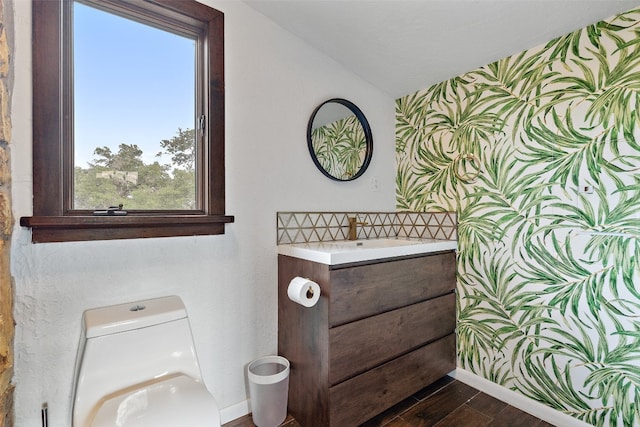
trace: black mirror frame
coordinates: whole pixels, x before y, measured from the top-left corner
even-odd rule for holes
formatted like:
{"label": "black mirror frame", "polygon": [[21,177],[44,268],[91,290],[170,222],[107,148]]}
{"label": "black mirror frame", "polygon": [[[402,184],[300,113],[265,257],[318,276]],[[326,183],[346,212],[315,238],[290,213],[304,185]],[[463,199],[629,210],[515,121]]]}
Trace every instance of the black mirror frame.
{"label": "black mirror frame", "polygon": [[[364,174],[370,163],[373,152],[373,139],[370,126],[362,111],[353,103],[345,99],[339,98],[332,98],[320,104],[313,112],[310,117],[307,128],[307,145],[312,159],[317,168],[327,177],[335,181],[345,182],[355,180]],[[321,108],[328,103],[337,103],[342,105],[352,111],[362,126],[365,135],[366,147],[365,157],[362,165],[356,174],[347,179],[342,179],[334,176],[325,170],[318,160],[313,149],[312,138],[312,126],[316,115]]]}

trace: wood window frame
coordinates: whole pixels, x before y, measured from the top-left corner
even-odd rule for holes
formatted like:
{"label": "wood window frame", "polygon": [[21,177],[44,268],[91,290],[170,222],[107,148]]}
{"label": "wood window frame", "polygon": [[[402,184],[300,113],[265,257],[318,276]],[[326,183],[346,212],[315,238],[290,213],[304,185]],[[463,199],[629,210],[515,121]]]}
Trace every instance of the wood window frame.
{"label": "wood window frame", "polygon": [[194,211],[131,211],[125,216],[94,216],[92,211],[73,210],[71,193],[72,183],[72,143],[66,135],[72,135],[72,96],[65,79],[65,68],[69,67],[67,51],[69,33],[63,24],[69,16],[73,0],[33,0],[33,216],[20,218],[20,225],[32,228],[32,242],[58,242],[224,234],[224,224],[234,222],[234,217],[225,214],[224,128],[225,122],[224,51],[224,14],[194,0],[100,0],[100,3],[130,8],[143,16],[154,16],[188,24],[196,22],[206,26],[206,82],[202,91],[206,121],[201,154],[202,161],[198,184],[201,209]]}

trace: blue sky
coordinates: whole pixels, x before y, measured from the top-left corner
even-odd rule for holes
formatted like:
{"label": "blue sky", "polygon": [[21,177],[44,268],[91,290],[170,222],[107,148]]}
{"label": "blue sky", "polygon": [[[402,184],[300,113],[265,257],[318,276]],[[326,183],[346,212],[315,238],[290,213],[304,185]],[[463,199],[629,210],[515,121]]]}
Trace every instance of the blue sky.
{"label": "blue sky", "polygon": [[109,146],[114,153],[120,143],[137,144],[144,152],[143,159],[148,163],[156,161],[155,154],[160,151],[159,140],[172,138],[179,128],[188,129],[194,128],[194,67],[195,41],[98,10],[75,2],[74,13],[75,164],[86,168],[86,162],[93,159],[93,152],[96,147]]}

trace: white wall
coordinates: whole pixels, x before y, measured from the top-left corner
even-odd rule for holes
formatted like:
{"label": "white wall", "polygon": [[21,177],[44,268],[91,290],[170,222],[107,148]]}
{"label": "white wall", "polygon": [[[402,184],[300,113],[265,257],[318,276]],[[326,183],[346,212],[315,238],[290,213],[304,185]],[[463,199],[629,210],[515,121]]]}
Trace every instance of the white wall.
{"label": "white wall", "polygon": [[[40,407],[47,401],[51,425],[63,426],[69,423],[73,370],[82,312],[87,308],[170,294],[180,295],[187,305],[205,382],[215,396],[226,419],[246,411],[245,366],[253,358],[277,352],[277,318],[276,211],[281,210],[395,210],[394,163],[394,100],[349,72],[238,1],[208,1],[225,14],[226,76],[226,138],[227,214],[235,215],[236,223],[226,226],[226,235],[94,242],[30,244],[30,231],[16,224],[12,249],[12,273],[15,278],[15,319],[17,323],[15,340],[16,426],[40,427]],[[358,104],[372,125],[375,148],[371,166],[362,179],[349,183],[332,182],[316,170],[307,152],[305,136],[308,117],[318,103],[332,97],[344,97]],[[15,83],[13,95],[13,144],[12,148],[13,206],[15,218],[31,215],[32,182],[31,167],[31,13],[29,0],[15,0]],[[380,192],[370,192],[370,180],[375,175],[380,181]]]}

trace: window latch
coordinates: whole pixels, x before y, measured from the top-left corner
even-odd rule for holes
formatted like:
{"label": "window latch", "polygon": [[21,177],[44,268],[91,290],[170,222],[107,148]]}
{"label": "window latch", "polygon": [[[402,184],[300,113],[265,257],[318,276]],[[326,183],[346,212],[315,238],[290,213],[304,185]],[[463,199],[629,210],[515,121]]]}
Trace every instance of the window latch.
{"label": "window latch", "polygon": [[123,206],[123,204],[119,204],[118,206],[111,206],[109,207],[105,210],[97,210],[93,212],[94,217],[95,216],[124,216],[128,214],[127,210],[122,210]]}
{"label": "window latch", "polygon": [[206,121],[206,117],[205,115],[201,115],[198,119],[198,128],[203,135],[205,132]]}

